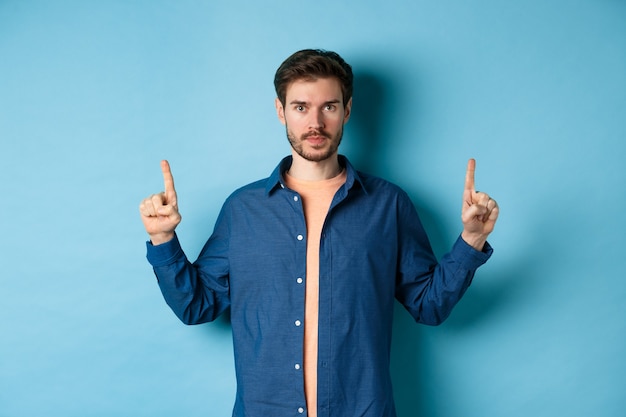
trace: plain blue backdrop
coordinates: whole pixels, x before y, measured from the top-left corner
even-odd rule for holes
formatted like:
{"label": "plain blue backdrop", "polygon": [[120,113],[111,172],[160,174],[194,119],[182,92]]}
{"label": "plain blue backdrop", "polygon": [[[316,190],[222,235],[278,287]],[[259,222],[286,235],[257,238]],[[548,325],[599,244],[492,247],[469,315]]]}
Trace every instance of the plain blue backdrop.
{"label": "plain blue backdrop", "polygon": [[178,232],[189,257],[194,259],[211,231],[222,202],[234,188],[268,175],[289,147],[273,106],[273,74],[282,60],[298,49],[316,47],[339,51],[353,66],[356,78],[353,113],[341,149],[358,167],[398,183],[410,193],[440,256],[459,234],[461,198],[467,158],[477,158],[477,187],[498,199],[502,214],[490,240],[496,250],[448,321],[436,329],[417,325],[398,307],[394,329],[392,372],[400,417],[616,417],[626,410],[626,174],[626,2],[619,0],[568,0],[511,2],[491,0],[427,0],[279,2],[269,1],[58,1],[0,0],[0,236],[0,417],[61,416],[230,416],[235,390],[231,337],[228,321],[184,327],[166,307],[145,257],[145,235],[136,208],[143,197],[162,189],[159,159],[169,158],[175,176],[183,220]]}

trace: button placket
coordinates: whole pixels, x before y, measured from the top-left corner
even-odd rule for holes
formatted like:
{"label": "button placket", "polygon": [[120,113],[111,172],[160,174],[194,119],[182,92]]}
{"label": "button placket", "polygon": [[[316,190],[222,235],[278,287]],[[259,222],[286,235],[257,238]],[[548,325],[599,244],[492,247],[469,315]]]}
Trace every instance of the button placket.
{"label": "button placket", "polygon": [[[302,212],[302,204],[301,197],[297,193],[293,193],[291,197],[293,206],[299,211]],[[294,279],[299,293],[303,291],[304,275],[296,275]],[[294,361],[292,366],[294,371],[299,375],[301,374],[303,368],[301,362]],[[295,319],[293,322],[295,328],[297,332],[301,332],[303,325],[303,321],[300,319]],[[295,237],[297,242],[305,242],[305,233],[297,233],[297,228],[296,230]],[[306,411],[305,407],[298,407],[296,412],[300,415],[304,415]],[[306,227],[304,222],[296,228],[302,227]],[[301,376],[297,377],[301,380]]]}

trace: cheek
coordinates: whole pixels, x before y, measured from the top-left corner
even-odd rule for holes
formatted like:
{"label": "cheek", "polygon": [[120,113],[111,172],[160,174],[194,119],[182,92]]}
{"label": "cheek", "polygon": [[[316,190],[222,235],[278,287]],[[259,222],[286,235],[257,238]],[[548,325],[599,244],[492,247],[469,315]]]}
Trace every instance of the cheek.
{"label": "cheek", "polygon": [[293,114],[289,113],[285,115],[283,124],[288,125],[291,129],[296,130],[300,130],[305,123],[305,119],[299,114]]}
{"label": "cheek", "polygon": [[331,128],[335,130],[341,130],[344,124],[344,120],[341,115],[337,115],[335,118],[335,116],[327,118],[326,123],[325,123],[328,128]]}

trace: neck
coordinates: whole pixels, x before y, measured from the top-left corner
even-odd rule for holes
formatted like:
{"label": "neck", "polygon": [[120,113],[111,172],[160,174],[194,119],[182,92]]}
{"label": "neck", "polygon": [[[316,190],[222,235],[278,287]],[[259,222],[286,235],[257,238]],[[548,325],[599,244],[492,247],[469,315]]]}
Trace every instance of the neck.
{"label": "neck", "polygon": [[288,172],[290,176],[300,180],[311,181],[320,181],[336,177],[342,170],[338,160],[338,155],[336,154],[325,160],[317,162],[306,160],[299,155],[293,152],[293,162]]}

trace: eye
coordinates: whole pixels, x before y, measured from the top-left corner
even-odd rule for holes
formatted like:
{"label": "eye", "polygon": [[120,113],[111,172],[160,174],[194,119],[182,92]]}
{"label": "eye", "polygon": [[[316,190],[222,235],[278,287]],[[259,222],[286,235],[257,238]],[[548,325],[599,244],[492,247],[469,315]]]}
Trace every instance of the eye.
{"label": "eye", "polygon": [[301,112],[305,111],[305,107],[302,105],[297,105],[296,107],[295,105],[295,110],[299,112]]}
{"label": "eye", "polygon": [[328,104],[325,106],[325,110],[330,111],[331,111],[331,112],[336,110],[337,106],[334,104]]}

